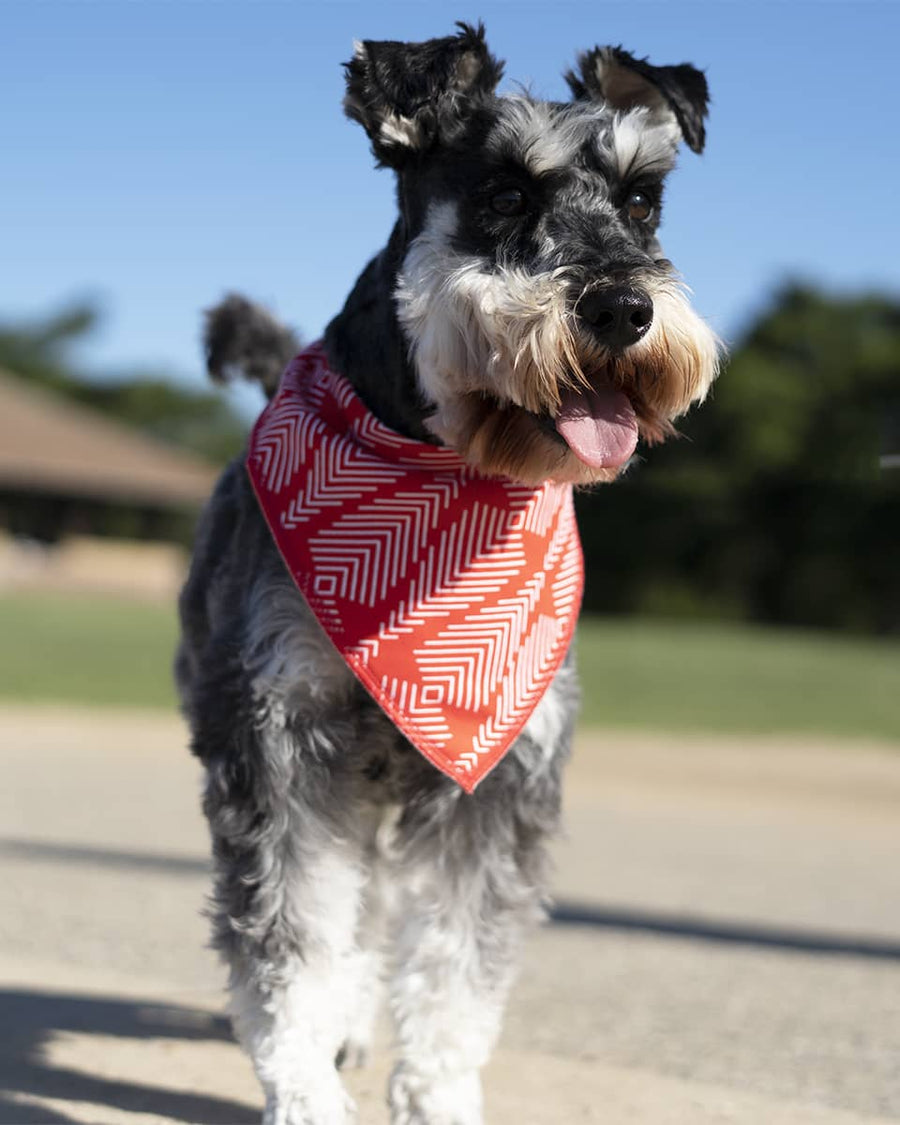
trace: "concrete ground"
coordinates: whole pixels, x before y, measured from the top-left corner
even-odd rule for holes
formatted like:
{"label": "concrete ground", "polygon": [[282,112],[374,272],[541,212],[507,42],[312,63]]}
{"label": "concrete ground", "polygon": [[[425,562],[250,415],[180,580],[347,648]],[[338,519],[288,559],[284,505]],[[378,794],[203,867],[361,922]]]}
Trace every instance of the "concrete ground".
{"label": "concrete ground", "polygon": [[[761,740],[682,740],[595,733],[582,736],[568,780],[568,838],[557,848],[557,919],[534,935],[497,1054],[484,1077],[491,1125],[597,1122],[606,1125],[875,1125],[900,1119],[900,747],[832,746]],[[220,969],[205,948],[206,836],[197,806],[199,778],[178,720],[163,715],[0,709],[0,1123],[216,1123],[257,1121],[261,1100],[248,1063],[232,1043],[222,1015]],[[363,1125],[387,1122],[382,1100],[389,1060],[385,1049],[369,1069],[349,1076]]]}

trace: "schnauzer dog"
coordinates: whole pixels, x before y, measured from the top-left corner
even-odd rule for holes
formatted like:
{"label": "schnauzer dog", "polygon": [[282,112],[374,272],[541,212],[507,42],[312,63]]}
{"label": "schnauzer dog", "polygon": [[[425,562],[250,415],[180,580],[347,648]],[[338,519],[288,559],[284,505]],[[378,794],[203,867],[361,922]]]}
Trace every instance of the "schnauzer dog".
{"label": "schnauzer dog", "polygon": [[[388,1089],[393,1125],[475,1125],[482,1120],[480,1074],[495,1042],[521,942],[545,895],[545,848],[559,825],[561,772],[571,744],[577,691],[566,629],[554,634],[560,657],[511,725],[479,788],[418,745],[387,699],[396,680],[366,681],[357,653],[341,650],[319,600],[332,596],[335,579],[304,588],[279,537],[294,527],[301,552],[315,539],[301,505],[266,521],[262,493],[244,458],[227,468],[200,523],[194,561],[181,601],[183,636],[176,671],[197,754],[207,770],[204,800],[215,857],[214,942],[229,966],[233,1024],[265,1091],[267,1125],[345,1125],[355,1116],[338,1071],[364,1059],[383,992],[394,1020],[398,1058]],[[487,50],[483,29],[459,24],[459,34],[422,43],[363,41],[346,67],[346,113],[363,126],[378,161],[396,172],[399,217],[384,249],[367,265],[321,343],[295,361],[286,413],[305,418],[301,373],[313,369],[311,395],[328,393],[331,418],[361,410],[346,432],[437,459],[409,471],[439,476],[448,497],[461,480],[503,484],[511,497],[551,496],[562,512],[573,487],[612,481],[632,458],[638,439],[653,444],[673,432],[673,420],[705,396],[717,371],[718,340],[695,313],[657,239],[664,183],[681,141],[702,151],[708,86],[692,65],[656,67],[613,46],[590,49],[566,77],[572,96],[565,104],[495,92],[503,67]],[[279,373],[298,348],[290,333],[253,305],[232,296],[208,316],[207,355],[212,375],[255,377],[274,395]],[[370,483],[359,473],[317,507],[339,521]],[[289,446],[278,473],[296,471],[307,447]],[[375,550],[379,533],[359,516],[356,534]],[[420,552],[413,542],[399,558],[403,567]],[[314,418],[300,436],[326,432]],[[401,492],[412,512],[417,496]],[[552,634],[553,611],[541,618]]]}

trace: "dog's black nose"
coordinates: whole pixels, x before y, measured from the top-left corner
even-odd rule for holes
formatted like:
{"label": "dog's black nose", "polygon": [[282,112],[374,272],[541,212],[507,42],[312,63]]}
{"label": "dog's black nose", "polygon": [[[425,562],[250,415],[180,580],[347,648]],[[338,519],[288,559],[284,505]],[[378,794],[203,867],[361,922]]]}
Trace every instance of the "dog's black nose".
{"label": "dog's black nose", "polygon": [[577,305],[577,313],[590,327],[595,336],[610,347],[622,348],[635,343],[647,333],[653,321],[653,304],[648,295],[639,290],[627,288],[607,288],[591,290],[583,294]]}

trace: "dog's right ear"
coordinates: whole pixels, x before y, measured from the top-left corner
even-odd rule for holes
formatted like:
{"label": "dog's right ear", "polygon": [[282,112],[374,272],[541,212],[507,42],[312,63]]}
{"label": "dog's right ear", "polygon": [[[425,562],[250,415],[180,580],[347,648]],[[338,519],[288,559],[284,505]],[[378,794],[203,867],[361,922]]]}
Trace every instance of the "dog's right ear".
{"label": "dog's right ear", "polygon": [[694,152],[701,153],[705,144],[704,120],[707,114],[709,95],[705,75],[690,64],[671,66],[654,66],[645,60],[636,58],[621,47],[608,46],[595,48],[578,56],[578,73],[570,70],[564,76],[575,98],[579,100],[597,99],[623,111],[642,105],[649,110],[652,120],[659,122],[671,121],[680,131],[682,137]]}
{"label": "dog's right ear", "polygon": [[345,65],[347,86],[344,108],[348,116],[362,124],[372,143],[373,150],[380,163],[398,168],[412,156],[426,150],[437,138],[442,112],[462,110],[466,99],[492,94],[502,75],[502,64],[491,55],[486,45],[483,25],[473,28],[460,22],[458,35],[416,43],[389,41],[366,41],[357,43],[354,58]]}

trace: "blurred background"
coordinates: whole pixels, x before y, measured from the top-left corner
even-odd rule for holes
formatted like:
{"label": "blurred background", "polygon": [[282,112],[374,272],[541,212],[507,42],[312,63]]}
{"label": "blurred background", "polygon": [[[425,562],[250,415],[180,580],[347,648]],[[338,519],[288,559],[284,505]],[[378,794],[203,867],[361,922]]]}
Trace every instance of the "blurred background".
{"label": "blurred background", "polygon": [[[580,499],[590,574],[585,604],[591,614],[616,615],[605,629],[612,668],[585,629],[586,659],[627,683],[647,644],[667,667],[661,699],[612,690],[590,717],[617,723],[844,726],[834,695],[870,733],[900,734],[889,706],[849,688],[838,652],[894,655],[886,639],[900,631],[900,246],[890,198],[898,172],[893,64],[900,14],[895,4],[559,5],[551,20],[541,4],[489,4],[470,10],[447,4],[133,3],[3,4],[5,52],[0,127],[3,270],[0,274],[0,529],[0,631],[5,638],[4,692],[138,703],[172,702],[166,659],[173,638],[170,607],[196,511],[219,465],[239,450],[260,402],[249,388],[226,399],[205,385],[199,346],[200,311],[234,288],[266,303],[310,340],[318,336],[393,223],[393,177],[373,168],[364,135],[341,115],[342,70],[354,37],[426,37],[447,32],[455,18],[482,19],[510,77],[547,97],[565,97],[561,74],[576,52],[599,40],[622,44],[659,62],[692,61],[706,69],[712,93],[708,149],[700,160],[685,151],[671,184],[662,234],[665,248],[694,290],[696,306],[730,344],[732,360],[709,405],[684,422],[682,440],[648,452],[622,485]],[[52,602],[54,637],[80,648],[105,627],[103,610],[84,612],[91,596],[142,595],[113,616],[118,628],[130,613],[145,656],[128,685],[124,671],[48,666],[40,621]],[[746,696],[747,663],[789,659],[801,670],[813,659],[821,693],[792,693],[805,719]],[[704,674],[722,678],[729,705],[709,709]],[[709,668],[684,664],[683,645],[700,645]]]}
{"label": "blurred background", "polygon": [[[105,1120],[252,1120],[246,1101],[126,1093],[122,1074],[98,1086],[96,1050],[54,1063],[46,1043],[71,1033],[165,1039],[165,1021],[142,1025],[139,1008],[79,1008],[67,991],[71,968],[108,1000],[111,968],[172,998],[202,976],[199,919],[172,941],[199,951],[186,965],[146,936],[173,893],[184,916],[196,919],[205,883],[205,845],[170,676],[177,598],[197,513],[221,466],[238,452],[261,402],[248,387],[221,394],[205,384],[199,340],[202,310],[233,289],[265,303],[309,341],[316,339],[393,223],[393,179],[374,168],[363,133],[341,114],[342,70],[355,38],[423,38],[450,33],[454,19],[484,20],[492,50],[507,61],[507,91],[520,81],[542,97],[565,98],[562,73],[580,49],[611,42],[659,63],[693,62],[706,70],[712,94],[706,153],[684,153],[669,186],[661,240],[732,356],[709,402],[683,422],[681,439],[649,451],[619,484],[578,498],[589,575],[579,647],[585,688],[579,796],[560,863],[561,925],[592,963],[601,938],[676,929],[684,941],[791,941],[848,942],[883,975],[865,978],[859,1010],[886,1005],[885,974],[900,962],[900,924],[889,879],[900,853],[894,825],[900,804],[900,244],[896,219],[899,5],[889,2],[656,3],[408,2],[5,0],[0,9],[0,735],[9,785],[0,801],[0,854],[16,873],[0,928],[0,969],[22,986],[7,993],[29,1032],[0,1061],[0,1121]],[[896,1003],[865,1030],[794,996],[791,1011],[808,1011],[809,1026],[755,1024],[724,963],[719,989],[699,1018],[685,983],[683,1020],[705,1027],[714,1045],[752,1025],[772,1050],[736,1062],[699,1045],[687,1061],[661,1032],[669,1015],[597,1041],[595,1055],[631,1068],[651,1054],[671,1081],[733,1083],[750,1099],[727,1120],[807,1121],[751,1098],[789,1098],[859,1120],[900,1120],[897,1072],[869,1042],[900,1034]],[[623,996],[639,991],[645,968],[615,958],[663,954],[632,943],[608,948]],[[598,1031],[583,1027],[577,1049],[523,1039],[509,1048],[580,1059]],[[192,993],[196,1008],[171,1026],[203,1026],[214,1044],[226,1034]],[[755,983],[777,1008],[801,969]],[[714,1093],[705,1118],[693,1086],[686,1121],[720,1120]],[[541,1059],[562,1090],[585,1078]],[[567,987],[557,978],[533,1002],[538,1013]],[[603,1078],[607,1102],[623,1089],[621,1075]],[[826,1042],[808,1030],[817,1021],[839,1029]],[[35,996],[56,980],[55,1002],[36,1006]],[[60,1072],[96,1075],[67,1087]],[[849,1077],[866,1058],[869,1083]]]}

